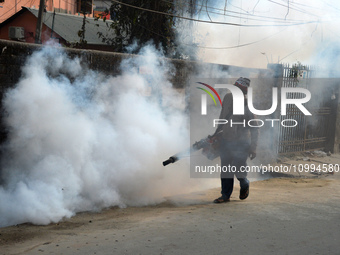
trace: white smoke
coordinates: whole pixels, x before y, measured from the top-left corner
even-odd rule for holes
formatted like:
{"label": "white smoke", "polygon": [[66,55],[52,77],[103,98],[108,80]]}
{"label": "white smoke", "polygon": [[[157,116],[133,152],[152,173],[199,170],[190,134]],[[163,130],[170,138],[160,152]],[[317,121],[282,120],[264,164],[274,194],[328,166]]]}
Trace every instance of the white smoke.
{"label": "white smoke", "polygon": [[[301,2],[293,1],[261,1],[257,0],[241,1],[228,1],[211,0],[207,1],[198,1],[197,8],[199,13],[193,18],[206,21],[211,23],[195,22],[192,31],[184,30],[182,37],[192,34],[192,39],[185,41],[198,51],[199,58],[205,62],[256,68],[266,68],[268,63],[288,63],[293,64],[299,62],[306,64],[320,64],[313,56],[319,51],[322,46],[331,42],[338,44],[339,20],[339,13],[340,7],[339,2],[334,0]],[[220,22],[225,24],[216,24],[212,22]]]}
{"label": "white smoke", "polygon": [[201,189],[213,185],[205,180],[190,179],[189,168],[185,159],[173,165],[164,168],[161,163],[170,156],[186,148],[189,144],[188,118],[184,113],[184,95],[173,89],[171,84],[167,79],[170,66],[154,50],[151,46],[146,46],[141,53],[144,57],[136,57],[124,60],[121,65],[122,73],[117,77],[108,76],[88,69],[79,58],[70,59],[62,50],[48,46],[32,55],[24,66],[22,78],[15,88],[8,91],[3,103],[6,114],[5,121],[9,132],[8,141],[3,147],[4,155],[2,159],[2,186],[0,186],[0,227],[27,222],[38,224],[46,224],[59,221],[65,217],[70,217],[79,211],[98,210],[105,207],[154,204],[163,201],[165,196]]}

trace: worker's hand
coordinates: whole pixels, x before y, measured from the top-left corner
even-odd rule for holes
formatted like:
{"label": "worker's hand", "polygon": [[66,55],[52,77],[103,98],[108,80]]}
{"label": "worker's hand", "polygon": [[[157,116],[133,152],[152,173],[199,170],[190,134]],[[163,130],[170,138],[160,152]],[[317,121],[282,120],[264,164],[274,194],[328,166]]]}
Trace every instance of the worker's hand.
{"label": "worker's hand", "polygon": [[249,156],[252,161],[256,156],[256,152],[251,150],[249,152]]}

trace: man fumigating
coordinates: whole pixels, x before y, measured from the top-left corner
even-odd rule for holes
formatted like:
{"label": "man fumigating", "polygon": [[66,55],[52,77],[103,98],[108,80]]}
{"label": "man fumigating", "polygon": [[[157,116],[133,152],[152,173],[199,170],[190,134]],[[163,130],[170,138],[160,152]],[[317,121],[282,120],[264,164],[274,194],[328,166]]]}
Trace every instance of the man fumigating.
{"label": "man fumigating", "polygon": [[[248,123],[249,120],[256,119],[253,113],[250,112],[247,106],[247,100],[243,100],[245,101],[245,110],[244,115],[233,115],[233,97],[231,93],[227,93],[223,99],[222,108],[220,115],[220,119],[223,119],[234,122],[234,125],[218,125],[214,136],[222,131],[221,139],[219,148],[222,168],[227,169],[231,167],[237,171],[231,171],[221,172],[221,196],[213,201],[216,203],[222,203],[230,201],[230,197],[233,191],[234,179],[234,175],[236,176],[240,184],[240,193],[239,198],[242,200],[247,198],[249,194],[249,181],[247,178],[247,172],[240,171],[241,167],[246,167],[247,163],[246,163],[248,156],[253,160],[256,156],[256,151],[258,136],[258,128],[247,125],[242,125],[243,122]],[[248,88],[250,85],[250,79],[240,77],[235,83],[234,85],[241,89],[246,99]]]}

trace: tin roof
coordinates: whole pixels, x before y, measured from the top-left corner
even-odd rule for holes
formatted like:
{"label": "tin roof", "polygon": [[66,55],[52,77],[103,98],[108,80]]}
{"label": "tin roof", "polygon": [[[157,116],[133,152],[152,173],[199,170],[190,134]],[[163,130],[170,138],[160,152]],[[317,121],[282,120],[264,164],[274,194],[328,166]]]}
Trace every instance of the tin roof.
{"label": "tin roof", "polygon": [[[72,15],[61,13],[55,13],[54,20],[54,26],[53,23],[53,17],[54,13],[48,11],[44,13],[43,23],[52,30],[53,25],[53,31],[64,39],[70,43],[75,43],[80,41],[80,36],[79,38],[78,33],[82,28],[84,16],[80,15]],[[98,33],[101,33],[106,36],[107,35],[113,36],[114,32],[108,28],[112,25],[112,20],[106,20],[105,22],[101,19],[96,20],[95,18],[86,17],[85,34],[85,39],[88,44],[103,45],[108,45],[99,38]],[[0,24],[0,27],[14,19],[18,16],[27,11],[31,12],[35,17],[38,17],[38,10],[32,8],[22,7],[22,10],[21,10]]]}

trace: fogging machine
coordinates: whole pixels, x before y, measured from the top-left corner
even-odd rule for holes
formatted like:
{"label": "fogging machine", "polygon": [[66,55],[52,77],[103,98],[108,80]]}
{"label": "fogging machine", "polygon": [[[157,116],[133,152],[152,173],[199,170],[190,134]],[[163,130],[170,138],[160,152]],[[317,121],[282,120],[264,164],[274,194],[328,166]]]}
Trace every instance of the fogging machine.
{"label": "fogging machine", "polygon": [[222,132],[220,132],[216,134],[215,135],[204,138],[199,141],[194,143],[190,148],[182,152],[176,154],[170,157],[167,160],[163,161],[163,166],[165,166],[171,163],[174,163],[184,157],[191,154],[192,153],[201,149],[202,149],[202,154],[208,158],[210,160],[212,160],[219,156],[219,148],[222,137]]}

